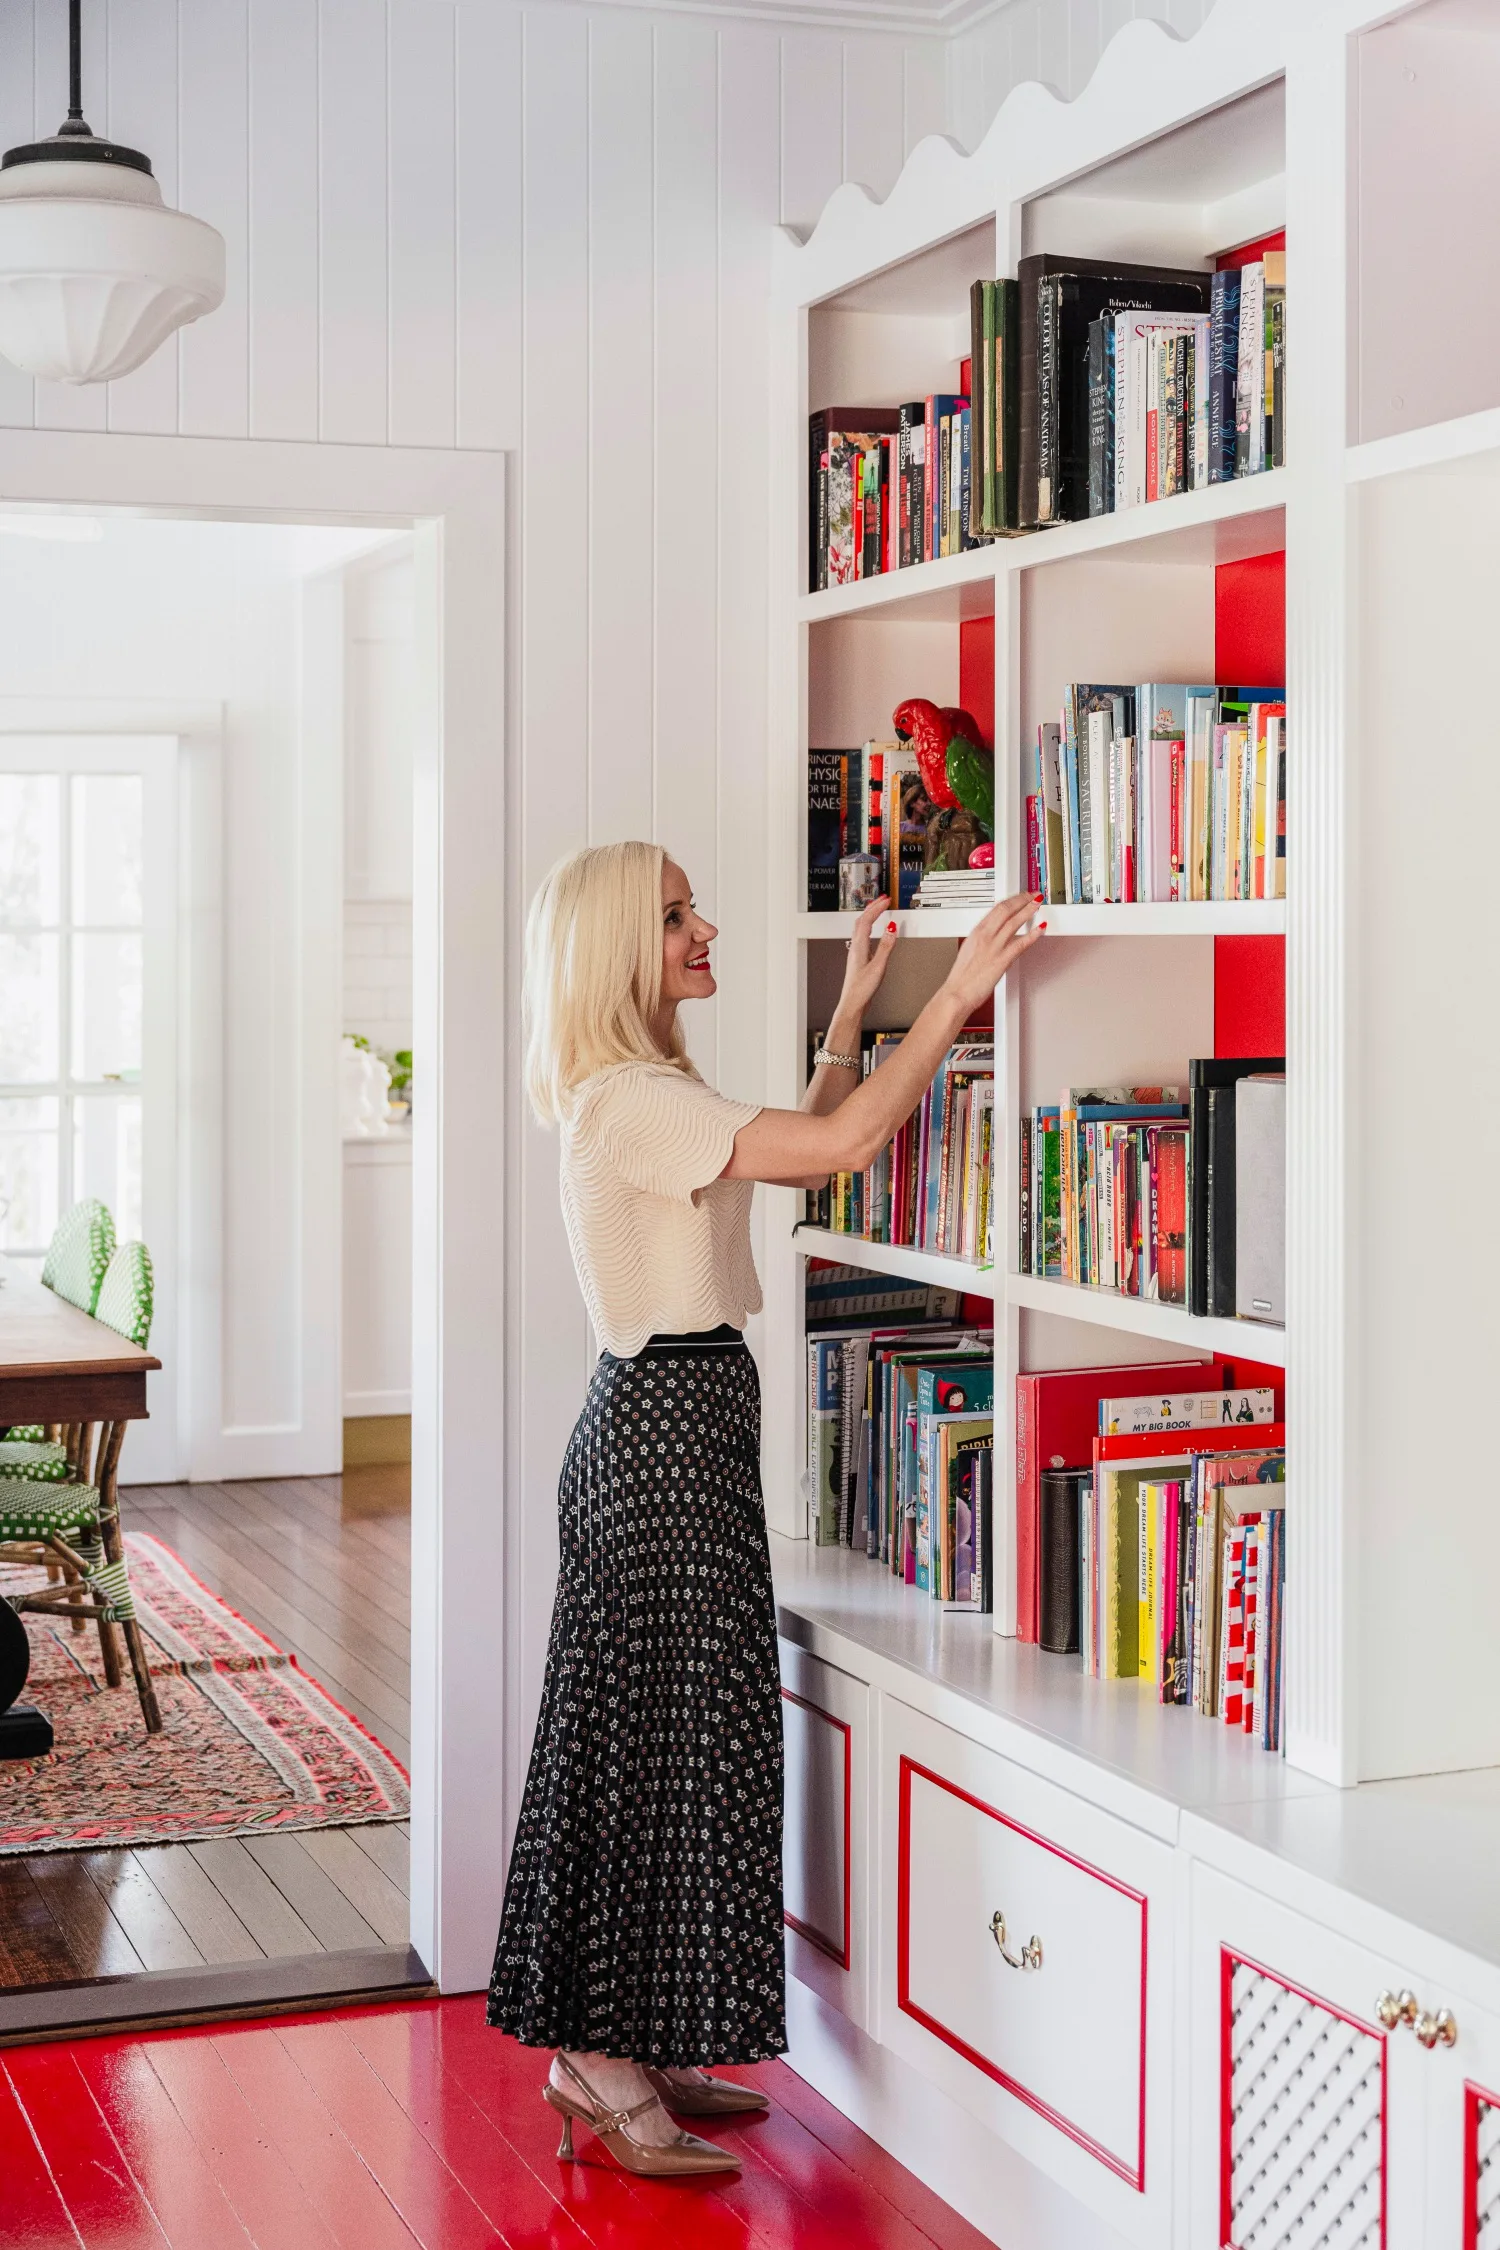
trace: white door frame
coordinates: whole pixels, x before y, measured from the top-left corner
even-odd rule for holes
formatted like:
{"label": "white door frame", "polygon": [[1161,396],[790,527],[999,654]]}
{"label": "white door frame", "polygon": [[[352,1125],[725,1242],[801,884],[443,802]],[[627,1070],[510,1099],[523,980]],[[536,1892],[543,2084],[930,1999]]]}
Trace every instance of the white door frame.
{"label": "white door frame", "polygon": [[413,1122],[412,1943],[445,1991],[475,1989],[486,1983],[498,1919],[504,1859],[504,1525],[500,1489],[507,1352],[504,1318],[508,983],[506,952],[505,456],[490,453],[44,431],[0,431],[0,496],[4,501],[218,518],[415,526],[419,705],[432,719],[417,742],[414,820],[414,1042],[423,1056],[423,1098]]}

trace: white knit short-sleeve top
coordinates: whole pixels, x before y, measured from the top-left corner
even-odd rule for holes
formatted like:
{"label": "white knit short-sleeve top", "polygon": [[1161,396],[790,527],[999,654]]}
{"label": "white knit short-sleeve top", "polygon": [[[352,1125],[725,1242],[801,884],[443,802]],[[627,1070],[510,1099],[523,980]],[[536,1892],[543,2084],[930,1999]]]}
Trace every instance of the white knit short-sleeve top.
{"label": "white knit short-sleeve top", "polygon": [[603,1347],[619,1357],[633,1356],[653,1333],[679,1334],[709,1330],[726,1323],[739,1328],[762,1304],[748,1227],[754,1182],[722,1179],[738,1130],[759,1114],[761,1105],[732,1100],[668,1064],[626,1062],[604,1069],[579,1087],[561,1133],[561,1202],[573,1260],[592,1323]]}

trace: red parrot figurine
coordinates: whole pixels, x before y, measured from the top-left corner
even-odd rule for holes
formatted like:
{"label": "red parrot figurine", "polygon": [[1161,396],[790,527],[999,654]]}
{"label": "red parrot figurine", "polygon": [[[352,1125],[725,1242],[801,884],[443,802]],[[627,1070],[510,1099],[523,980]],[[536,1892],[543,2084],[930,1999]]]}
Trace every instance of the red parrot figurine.
{"label": "red parrot figurine", "polygon": [[940,810],[958,810],[960,802],[950,784],[947,772],[947,752],[955,738],[970,742],[983,753],[982,733],[970,714],[959,707],[938,707],[926,698],[912,698],[900,704],[893,714],[893,724],[899,738],[912,740],[924,789],[933,805]]}

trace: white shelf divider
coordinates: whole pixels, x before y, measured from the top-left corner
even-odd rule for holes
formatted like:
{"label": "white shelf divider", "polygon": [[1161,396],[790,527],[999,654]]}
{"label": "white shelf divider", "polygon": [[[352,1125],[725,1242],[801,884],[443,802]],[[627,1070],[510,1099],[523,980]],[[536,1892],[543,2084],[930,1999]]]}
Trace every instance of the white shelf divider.
{"label": "white shelf divider", "polygon": [[1280,1327],[1227,1318],[1196,1318],[1180,1307],[1121,1295],[1115,1292],[1026,1275],[1004,1275],[1002,1295],[1011,1306],[1168,1342],[1187,1352],[1214,1352],[1283,1367],[1286,1361],[1286,1331]]}
{"label": "white shelf divider", "polygon": [[1002,1279],[993,1268],[982,1269],[965,1261],[904,1246],[893,1246],[804,1224],[795,1228],[794,1247],[802,1255],[819,1257],[868,1270],[896,1275],[914,1282],[958,1290],[977,1296],[993,1298]]}
{"label": "white shelf divider", "polygon": [[1352,484],[1415,471],[1440,470],[1485,454],[1500,454],[1500,408],[1493,408],[1347,448],[1345,456],[1345,476]]}
{"label": "white shelf divider", "polygon": [[1231,902],[1189,902],[1157,904],[1046,905],[1039,910],[1047,925],[1047,937],[1073,936],[1120,937],[1285,934],[1287,905],[1284,900]]}
{"label": "white shelf divider", "polygon": [[1281,548],[1285,542],[1284,514],[1289,474],[1283,467],[1085,520],[1060,524],[1003,543],[999,549],[1005,569],[1017,572],[1097,554],[1113,556],[1122,548],[1133,550],[1130,560],[1169,564],[1226,562]]}

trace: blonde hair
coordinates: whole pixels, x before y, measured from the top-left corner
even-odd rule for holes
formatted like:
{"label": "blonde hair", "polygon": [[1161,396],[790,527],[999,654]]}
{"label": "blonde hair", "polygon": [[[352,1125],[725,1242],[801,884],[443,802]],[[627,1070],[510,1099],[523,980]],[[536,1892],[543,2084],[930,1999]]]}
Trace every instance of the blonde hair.
{"label": "blonde hair", "polygon": [[663,846],[631,840],[580,849],[557,864],[544,879],[530,906],[525,933],[524,1006],[527,1035],[525,1084],[535,1115],[544,1123],[558,1123],[566,1114],[575,1089],[599,1070],[626,1061],[666,1062],[692,1076],[680,1027],[675,1023],[665,1052],[652,1030],[661,992]]}

